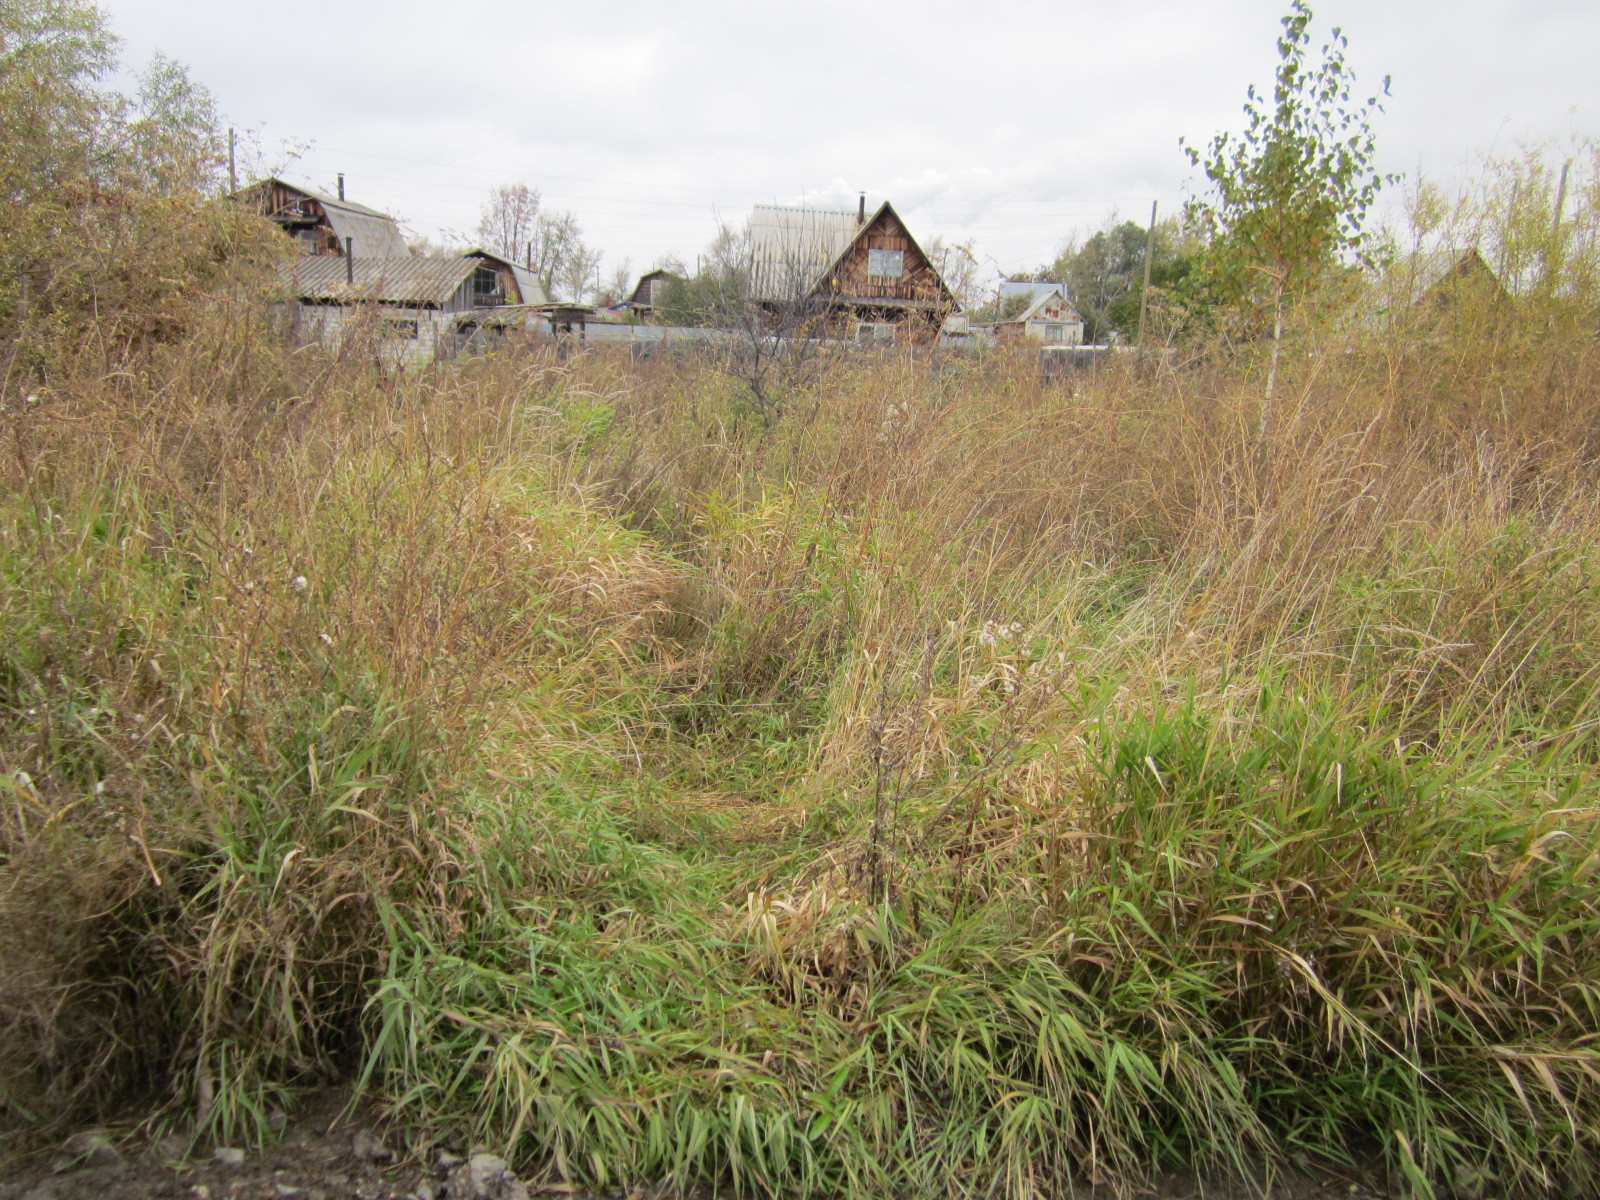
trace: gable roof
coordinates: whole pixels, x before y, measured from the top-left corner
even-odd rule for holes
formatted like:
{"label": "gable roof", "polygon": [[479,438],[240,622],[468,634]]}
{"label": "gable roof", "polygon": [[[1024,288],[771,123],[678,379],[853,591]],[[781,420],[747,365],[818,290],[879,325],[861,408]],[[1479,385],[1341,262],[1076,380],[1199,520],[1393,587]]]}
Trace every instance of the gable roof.
{"label": "gable roof", "polygon": [[1420,253],[1409,262],[1409,276],[1406,281],[1411,304],[1419,303],[1437,290],[1455,280],[1481,280],[1504,294],[1505,287],[1474,245],[1466,250],[1446,249]]}
{"label": "gable roof", "polygon": [[890,202],[884,200],[871,215],[860,221],[858,214],[840,210],[824,210],[758,205],[753,210],[750,226],[752,272],[751,291],[756,300],[784,300],[815,291],[823,281],[836,272],[858,241],[869,234],[886,216],[892,218],[917,251],[945,295],[952,295],[939,273]]}
{"label": "gable roof", "polygon": [[1065,283],[1019,280],[1007,280],[1000,283],[999,294],[1002,301],[1020,296],[1028,297],[1030,306],[1038,301],[1042,297],[1057,291],[1071,303]]}
{"label": "gable roof", "polygon": [[[1002,324],[1023,323],[1035,320],[1075,320],[1081,323],[1083,319],[1060,285],[1050,284],[1041,284],[1036,286],[1049,289],[1040,293],[1029,307],[1021,315],[1007,320]],[[1044,308],[1054,299],[1059,298],[1062,303],[1066,305],[1071,314],[1070,318],[1047,318],[1041,315]]]}
{"label": "gable roof", "polygon": [[674,271],[664,268],[655,268],[641,275],[633,290],[629,294],[625,303],[636,308],[654,307],[656,303],[656,291],[655,286],[658,282],[682,279],[681,275]]}
{"label": "gable roof", "polygon": [[[279,275],[295,297],[307,301],[338,303],[372,302],[410,307],[442,307],[471,276],[478,266],[476,259],[466,257],[416,256],[347,259],[337,256],[302,256],[283,263]],[[354,284],[348,281],[347,270],[354,273]]]}
{"label": "gable roof", "polygon": [[[407,256],[409,251],[397,222],[392,216],[356,202],[340,199],[276,177],[270,177],[250,185],[233,195],[238,198],[263,191],[274,185],[315,201],[322,208],[324,218],[337,236],[341,254],[348,238],[352,239],[354,254],[358,257],[382,258]],[[278,214],[267,212],[269,219]]]}
{"label": "gable roof", "polygon": [[548,297],[538,279],[532,271],[507,257],[478,247],[472,247],[462,252],[463,257],[489,260],[507,267],[512,271],[520,296],[520,303],[524,305],[544,304],[548,301]]}

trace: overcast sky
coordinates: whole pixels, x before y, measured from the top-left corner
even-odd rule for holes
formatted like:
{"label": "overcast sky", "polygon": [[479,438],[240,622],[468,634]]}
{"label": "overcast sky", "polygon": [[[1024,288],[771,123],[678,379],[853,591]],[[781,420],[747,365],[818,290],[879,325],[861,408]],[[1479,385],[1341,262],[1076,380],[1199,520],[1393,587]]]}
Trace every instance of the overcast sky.
{"label": "overcast sky", "polygon": [[[1218,129],[1239,129],[1246,85],[1271,83],[1283,0],[1002,0],[763,3],[759,0],[599,0],[590,4],[492,0],[328,0],[310,6],[237,0],[101,0],[132,64],[159,49],[187,64],[238,127],[258,130],[269,153],[285,141],[312,143],[287,175],[329,189],[343,170],[350,197],[394,213],[418,233],[470,230],[489,187],[519,180],[539,189],[548,204],[575,212],[610,269],[626,256],[636,273],[671,252],[692,263],[721,220],[742,219],[752,203],[810,200],[853,206],[857,191],[892,200],[919,237],[971,240],[983,261],[1008,272],[1046,262],[1066,234],[1099,226],[1113,207],[1143,223],[1153,200],[1174,212],[1192,176],[1177,139],[1203,145]],[[1457,178],[1482,153],[1600,133],[1600,4],[1592,0],[1314,0],[1316,34],[1341,24],[1363,89],[1394,77],[1378,140],[1384,169]]]}

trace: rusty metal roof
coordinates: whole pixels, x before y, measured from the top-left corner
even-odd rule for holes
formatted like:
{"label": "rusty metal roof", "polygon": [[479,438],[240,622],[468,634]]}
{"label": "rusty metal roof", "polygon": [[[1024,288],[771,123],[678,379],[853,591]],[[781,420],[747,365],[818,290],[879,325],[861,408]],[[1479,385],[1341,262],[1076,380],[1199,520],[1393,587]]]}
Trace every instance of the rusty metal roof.
{"label": "rusty metal roof", "polygon": [[293,295],[302,300],[336,303],[372,302],[410,307],[442,307],[472,275],[478,265],[476,259],[448,256],[400,256],[363,258],[358,255],[353,261],[354,284],[347,280],[347,260],[337,256],[303,256],[284,263],[280,269],[282,279]]}

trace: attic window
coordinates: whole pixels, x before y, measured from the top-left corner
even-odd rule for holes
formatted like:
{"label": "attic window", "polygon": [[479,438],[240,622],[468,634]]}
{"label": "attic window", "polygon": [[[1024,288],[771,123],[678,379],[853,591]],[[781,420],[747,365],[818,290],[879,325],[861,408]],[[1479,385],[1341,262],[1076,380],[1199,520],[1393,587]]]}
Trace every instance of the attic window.
{"label": "attic window", "polygon": [[481,265],[475,269],[473,279],[474,306],[479,307],[491,307],[505,304],[505,297],[499,272],[491,266]]}
{"label": "attic window", "polygon": [[867,275],[871,278],[900,280],[904,272],[904,251],[872,248],[868,250]]}

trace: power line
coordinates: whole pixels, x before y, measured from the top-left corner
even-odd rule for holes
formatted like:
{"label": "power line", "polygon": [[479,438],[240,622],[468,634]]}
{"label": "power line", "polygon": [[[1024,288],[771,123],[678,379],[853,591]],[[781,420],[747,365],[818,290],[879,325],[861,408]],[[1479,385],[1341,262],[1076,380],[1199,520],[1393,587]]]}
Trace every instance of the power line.
{"label": "power line", "polygon": [[[792,194],[798,189],[804,195],[804,189],[784,188],[749,189],[711,185],[683,185],[631,180],[613,180],[567,176],[535,171],[522,172],[446,163],[415,158],[317,146],[307,153],[343,155],[490,175],[503,179],[521,174],[530,179],[548,179],[634,189],[656,189],[769,197]],[[968,197],[940,194],[929,201],[964,204],[1017,204],[1120,203],[1147,202],[1153,198],[1172,202],[1171,194],[1146,192],[1136,195],[1114,196],[1078,196],[1062,198],[1041,198],[1006,196]],[[430,185],[465,190],[480,190],[473,185],[428,181]],[[850,197],[837,197],[842,206]],[[835,198],[818,196],[817,201]],[[691,206],[687,202],[669,202]]]}

